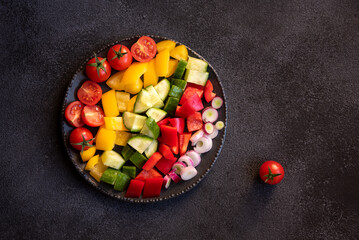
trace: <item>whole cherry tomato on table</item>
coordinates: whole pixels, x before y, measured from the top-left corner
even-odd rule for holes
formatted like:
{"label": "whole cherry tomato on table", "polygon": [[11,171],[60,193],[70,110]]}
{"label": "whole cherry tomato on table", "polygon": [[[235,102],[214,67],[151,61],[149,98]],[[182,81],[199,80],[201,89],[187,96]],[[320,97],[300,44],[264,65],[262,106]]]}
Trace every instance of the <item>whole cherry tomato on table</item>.
{"label": "whole cherry tomato on table", "polygon": [[150,37],[146,36],[141,36],[143,37],[139,38],[137,42],[132,45],[131,50],[132,55],[137,61],[142,62],[147,62],[151,60],[156,54],[157,53],[157,49],[155,41]]}
{"label": "whole cherry tomato on table", "polygon": [[69,140],[72,147],[76,149],[81,151],[81,152],[88,149],[89,147],[93,147],[93,142],[94,138],[92,133],[87,129],[82,127],[77,127],[79,128],[75,128],[70,134]]}
{"label": "whole cherry tomato on table", "polygon": [[95,57],[88,61],[85,68],[86,74],[90,79],[96,82],[103,82],[105,81],[110,77],[111,73],[111,67],[106,58],[97,57],[95,53]]}
{"label": "whole cherry tomato on table", "polygon": [[116,70],[121,71],[127,69],[131,64],[133,59],[130,51],[126,46],[119,44],[117,44],[110,48],[107,55],[108,62],[110,63],[111,67],[115,69]]}
{"label": "whole cherry tomato on table", "polygon": [[273,185],[277,184],[282,181],[282,180],[284,176],[284,170],[282,166],[278,162],[274,161],[265,161],[260,168],[260,178],[266,183]]}
{"label": "whole cherry tomato on table", "polygon": [[76,101],[72,102],[66,107],[65,112],[65,117],[67,121],[71,126],[76,127],[82,127],[84,124],[83,120],[82,122],[81,114],[84,107],[84,104],[79,101]]}
{"label": "whole cherry tomato on table", "polygon": [[98,103],[101,99],[102,95],[102,90],[100,86],[100,85],[93,81],[85,81],[82,85],[77,92],[77,96],[79,100],[83,103],[87,105],[94,105]]}

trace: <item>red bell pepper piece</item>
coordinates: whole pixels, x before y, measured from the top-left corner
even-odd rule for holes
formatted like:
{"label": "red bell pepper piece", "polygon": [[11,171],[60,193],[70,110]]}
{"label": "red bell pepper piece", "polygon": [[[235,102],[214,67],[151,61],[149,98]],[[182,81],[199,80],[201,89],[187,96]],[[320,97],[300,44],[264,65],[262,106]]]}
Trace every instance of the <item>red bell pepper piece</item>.
{"label": "red bell pepper piece", "polygon": [[160,127],[161,133],[161,137],[159,141],[166,144],[166,145],[171,146],[177,146],[178,144],[177,130],[176,128],[171,126],[161,125]]}
{"label": "red bell pepper piece", "polygon": [[163,157],[170,160],[174,160],[175,162],[176,158],[173,154],[169,146],[166,145],[161,143],[159,146],[158,152],[159,151],[162,155]]}
{"label": "red bell pepper piece", "polygon": [[186,153],[188,146],[192,133],[182,133],[184,134],[180,134],[179,137],[180,154],[180,156],[184,155]]}
{"label": "red bell pepper piece", "polygon": [[144,181],[145,179],[152,178],[161,178],[162,176],[159,172],[152,168],[153,169],[147,170],[149,171],[143,170],[137,175],[135,179],[137,180],[141,180]]}
{"label": "red bell pepper piece", "polygon": [[185,122],[183,118],[171,118],[169,119],[168,119],[171,126],[176,127],[178,133],[181,134],[184,132]]}
{"label": "red bell pepper piece", "polygon": [[191,115],[195,112],[202,110],[204,108],[201,100],[197,94],[194,94],[181,106],[177,112],[177,116],[186,118]]}
{"label": "red bell pepper piece", "polygon": [[138,198],[140,197],[145,184],[145,182],[140,180],[136,180],[132,179],[130,182],[130,183],[126,192],[125,197],[132,198]]}
{"label": "red bell pepper piece", "polygon": [[195,94],[197,94],[201,99],[203,96],[203,90],[197,89],[199,88],[189,87],[187,86],[180,100],[179,104],[183,105],[187,100]]}
{"label": "red bell pepper piece", "polygon": [[175,116],[178,116],[178,112],[180,108],[180,107],[181,106],[177,105],[175,113]]}
{"label": "red bell pepper piece", "polygon": [[200,112],[196,112],[192,114],[187,118],[187,128],[189,132],[192,132],[201,129],[203,126],[202,116]]}
{"label": "red bell pepper piece", "polygon": [[204,91],[205,100],[209,103],[216,95],[217,94],[213,93],[213,86],[211,82],[209,81],[211,80],[207,80],[207,81]]}
{"label": "red bell pepper piece", "polygon": [[168,118],[166,118],[158,122],[157,123],[158,126],[164,125],[168,125],[169,123]]}
{"label": "red bell pepper piece", "polygon": [[156,164],[162,157],[162,155],[158,152],[153,153],[152,155],[146,162],[142,168],[143,169],[147,171],[148,171],[153,168]]}
{"label": "red bell pepper piece", "polygon": [[[176,146],[171,147],[171,152],[172,150],[173,154],[177,154],[176,155],[179,153],[179,149],[178,145]],[[179,145],[179,142],[178,143]]]}
{"label": "red bell pepper piece", "polygon": [[176,158],[175,160],[165,159],[167,158],[162,158],[155,166],[158,170],[164,174],[167,174],[171,169],[173,165],[176,161]]}
{"label": "red bell pepper piece", "polygon": [[163,178],[148,178],[150,179],[146,179],[143,191],[142,197],[145,198],[156,197],[160,196],[160,194],[163,182]]}
{"label": "red bell pepper piece", "polygon": [[204,90],[204,86],[199,85],[194,83],[187,82],[187,85],[185,86],[189,87],[196,88],[203,91]]}

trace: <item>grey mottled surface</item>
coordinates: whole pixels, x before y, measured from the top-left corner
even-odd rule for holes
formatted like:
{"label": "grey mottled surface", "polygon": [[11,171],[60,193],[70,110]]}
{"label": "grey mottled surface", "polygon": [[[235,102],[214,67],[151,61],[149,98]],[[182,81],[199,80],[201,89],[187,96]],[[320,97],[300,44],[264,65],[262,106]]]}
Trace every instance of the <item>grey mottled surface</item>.
{"label": "grey mottled surface", "polygon": [[[182,1],[178,3],[141,1],[0,1],[1,90],[1,126],[0,239],[109,239],[113,238],[140,239],[358,239],[359,163],[359,112],[358,1],[248,1],[228,3],[224,1]],[[78,67],[93,51],[123,37],[141,34],[162,35],[186,44],[210,62],[220,75],[228,98],[229,120],[226,142],[218,161],[204,180],[194,189],[180,197],[156,204],[138,205],[121,202],[101,194],[83,180],[68,160],[62,145],[59,122],[61,103],[68,83]],[[285,167],[286,175],[282,183],[275,187],[267,186],[259,182],[257,173],[261,162],[268,159],[278,160]]]}

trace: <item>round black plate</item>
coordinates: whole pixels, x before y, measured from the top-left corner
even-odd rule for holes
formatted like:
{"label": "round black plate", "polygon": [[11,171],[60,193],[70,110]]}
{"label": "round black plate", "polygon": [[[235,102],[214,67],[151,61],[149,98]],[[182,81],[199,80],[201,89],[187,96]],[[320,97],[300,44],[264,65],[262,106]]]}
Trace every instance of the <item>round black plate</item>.
{"label": "round black plate", "polygon": [[[226,128],[222,129],[213,141],[213,146],[210,152],[201,155],[202,160],[199,166],[196,167],[198,174],[192,179],[188,181],[182,181],[176,184],[172,182],[168,190],[162,189],[160,197],[154,198],[128,198],[124,197],[124,192],[115,191],[111,185],[101,182],[100,183],[90,176],[89,172],[84,170],[86,163],[83,163],[80,157],[79,152],[71,147],[69,143],[69,135],[73,128],[66,121],[64,117],[64,112],[67,105],[71,102],[77,100],[76,93],[78,89],[84,81],[88,79],[84,71],[85,63],[94,56],[89,56],[89,57],[76,72],[67,89],[62,108],[62,115],[61,124],[63,136],[63,139],[68,155],[79,173],[94,187],[104,193],[112,197],[126,201],[133,202],[155,202],[160,201],[174,197],[184,193],[196,186],[206,175],[214,164],[219,155],[225,139]],[[225,100],[225,95],[219,78],[213,67],[209,64],[208,70],[210,79],[214,88],[214,92]],[[101,50],[97,51],[97,55],[105,58],[110,47],[116,44],[122,44],[130,47],[141,36],[133,36],[108,45]],[[227,110],[226,101],[224,101],[224,105],[219,111],[219,120],[223,121],[227,126]],[[189,56],[196,57],[204,60],[201,56],[189,48],[187,46]],[[157,42],[169,39],[163,37],[155,36],[150,36]],[[109,91],[109,89],[105,82],[100,84],[104,92]],[[204,101],[204,107],[209,106],[209,104]],[[97,129],[89,129],[95,134]],[[117,145],[114,150],[120,149]]]}

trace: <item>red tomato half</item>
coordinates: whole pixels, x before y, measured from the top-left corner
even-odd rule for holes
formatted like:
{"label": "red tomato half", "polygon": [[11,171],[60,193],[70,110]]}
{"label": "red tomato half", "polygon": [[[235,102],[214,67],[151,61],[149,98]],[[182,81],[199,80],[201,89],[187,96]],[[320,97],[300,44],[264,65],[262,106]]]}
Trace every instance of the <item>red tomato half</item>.
{"label": "red tomato half", "polygon": [[131,64],[133,59],[130,51],[126,46],[119,44],[116,45],[110,48],[109,52],[108,50],[107,58],[112,68],[119,71],[127,69]]}
{"label": "red tomato half", "polygon": [[77,127],[79,128],[74,129],[70,134],[69,140],[72,147],[78,150],[86,150],[90,147],[92,146],[93,140],[93,135],[88,129],[81,127]]}
{"label": "red tomato half", "polygon": [[77,127],[81,127],[85,124],[84,123],[81,118],[81,113],[84,107],[84,104],[79,101],[74,101],[69,104],[65,110],[65,117],[68,122],[71,126]]}
{"label": "red tomato half", "polygon": [[137,61],[142,62],[147,62],[149,61],[156,55],[157,49],[155,41],[151,38],[147,36],[142,36],[137,42],[132,45],[131,50],[132,55]]}
{"label": "red tomato half", "polygon": [[106,60],[106,58],[97,57],[95,54],[95,57],[88,61],[85,68],[86,74],[90,79],[96,82],[103,82],[107,80],[110,77],[111,73],[111,68],[110,64]]}
{"label": "red tomato half", "polygon": [[91,81],[85,81],[77,92],[77,96],[79,100],[83,103],[87,105],[93,105],[97,104],[100,100],[102,96],[102,90],[100,86],[100,85],[95,82]]}
{"label": "red tomato half", "polygon": [[284,176],[284,170],[282,166],[277,162],[273,161],[265,161],[260,168],[260,178],[265,182],[272,185],[277,184],[282,181],[282,180]]}
{"label": "red tomato half", "polygon": [[101,107],[100,107],[96,105],[92,106],[85,106],[82,112],[81,118],[82,117],[84,123],[89,126],[94,127],[98,127],[104,124],[104,112]]}

